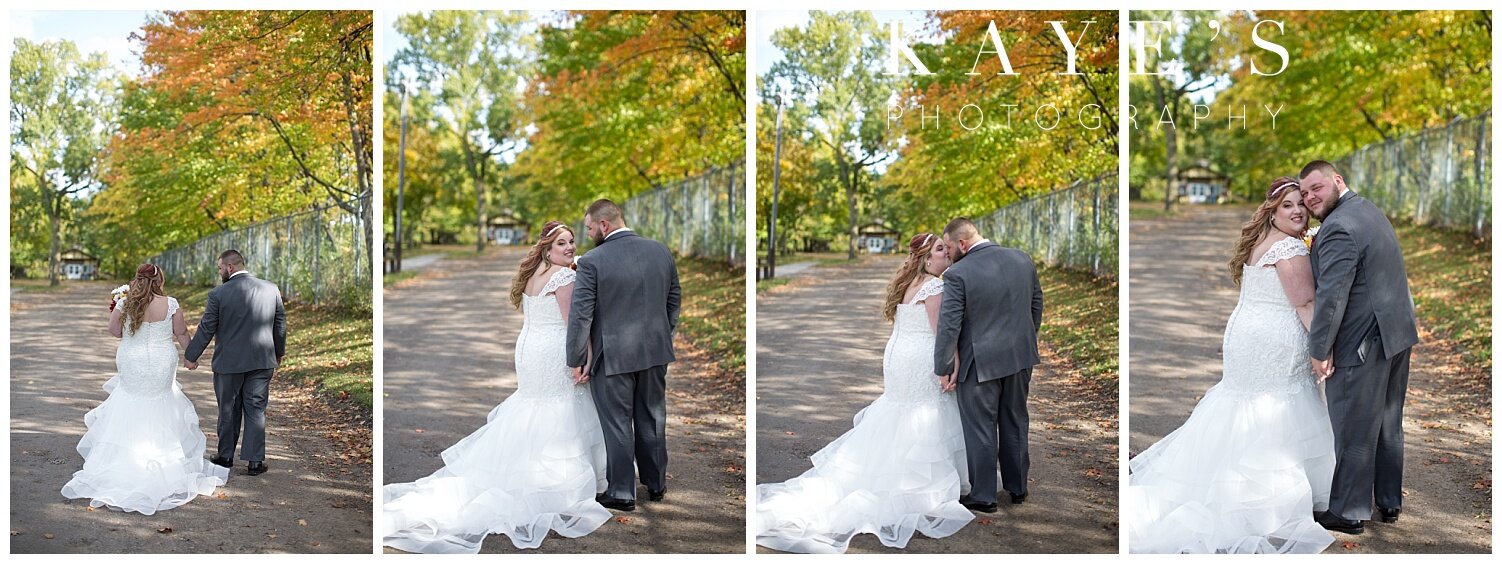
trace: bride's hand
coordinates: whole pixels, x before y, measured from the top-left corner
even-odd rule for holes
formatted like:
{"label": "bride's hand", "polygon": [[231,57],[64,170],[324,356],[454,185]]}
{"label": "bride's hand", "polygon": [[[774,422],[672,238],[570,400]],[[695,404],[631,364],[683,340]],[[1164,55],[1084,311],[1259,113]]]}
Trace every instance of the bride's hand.
{"label": "bride's hand", "polygon": [[581,385],[587,383],[590,377],[587,364],[586,366],[573,367],[574,381],[575,385]]}

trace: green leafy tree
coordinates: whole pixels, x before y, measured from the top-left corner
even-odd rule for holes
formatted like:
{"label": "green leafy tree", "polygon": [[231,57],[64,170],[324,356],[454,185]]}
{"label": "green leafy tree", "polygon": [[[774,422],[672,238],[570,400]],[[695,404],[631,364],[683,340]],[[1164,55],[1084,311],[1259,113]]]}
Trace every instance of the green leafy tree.
{"label": "green leafy tree", "polygon": [[115,77],[102,52],[83,56],[73,43],[67,40],[38,42],[17,38],[11,67],[12,183],[13,206],[20,208],[39,205],[47,217],[49,234],[48,273],[51,286],[60,284],[60,256],[65,224],[74,218],[75,199],[86,192],[100,188],[103,150],[111,134],[116,95]]}

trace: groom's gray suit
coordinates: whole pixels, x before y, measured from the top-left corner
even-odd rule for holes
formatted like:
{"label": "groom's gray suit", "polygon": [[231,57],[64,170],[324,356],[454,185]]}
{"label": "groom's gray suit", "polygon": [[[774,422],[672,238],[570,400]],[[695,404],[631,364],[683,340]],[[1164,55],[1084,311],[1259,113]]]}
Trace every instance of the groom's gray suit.
{"label": "groom's gray suit", "polygon": [[209,292],[206,305],[196,332],[184,354],[188,361],[196,362],[212,339],[216,343],[211,365],[214,373],[214,386],[219,410],[217,428],[218,440],[217,457],[233,461],[243,419],[244,431],[242,458],[248,461],[265,461],[265,412],[268,402],[269,384],[279,359],[285,355],[285,314],[280,292],[274,284],[241,271]]}
{"label": "groom's gray suit", "polygon": [[635,471],[639,470],[641,482],[654,492],[666,489],[665,380],[668,364],[674,361],[672,338],[678,319],[681,293],[675,261],[666,246],[626,230],[616,230],[595,249],[579,258],[567,329],[567,363],[571,368],[585,365],[587,348],[593,346],[589,361],[590,385],[605,440],[607,455],[608,496],[622,500],[635,500]]}
{"label": "groom's gray suit", "polygon": [[1380,508],[1401,508],[1403,455],[1402,410],[1407,387],[1410,350],[1418,341],[1412,301],[1400,247],[1390,221],[1371,202],[1348,190],[1324,219],[1315,238],[1310,257],[1316,284],[1315,311],[1309,335],[1311,357],[1322,360],[1334,357],[1335,373],[1325,384],[1337,458],[1328,511],[1350,521],[1371,519],[1373,497]]}
{"label": "groom's gray suit", "polygon": [[1028,415],[1026,401],[1033,367],[1040,362],[1036,337],[1042,322],[1043,298],[1034,263],[1026,253],[986,241],[975,245],[943,274],[944,288],[935,347],[935,373],[943,377],[955,372],[955,351],[959,351],[958,396],[972,490],[969,498],[980,503],[995,503],[997,498],[996,476],[999,463],[1003,488],[1015,496],[1027,494],[1028,450]]}

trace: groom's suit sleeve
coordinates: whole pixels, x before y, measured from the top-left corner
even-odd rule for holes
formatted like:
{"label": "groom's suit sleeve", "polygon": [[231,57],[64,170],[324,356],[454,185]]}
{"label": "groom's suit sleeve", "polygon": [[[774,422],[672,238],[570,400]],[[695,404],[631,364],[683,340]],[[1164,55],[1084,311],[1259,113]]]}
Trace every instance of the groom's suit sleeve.
{"label": "groom's suit sleeve", "polygon": [[211,291],[208,295],[204,311],[202,315],[196,332],[184,353],[184,358],[191,362],[196,362],[200,357],[209,343],[213,338],[217,330],[218,306],[218,291]]}
{"label": "groom's suit sleeve", "polygon": [[1035,330],[1035,334],[1040,331],[1043,319],[1044,303],[1043,295],[1035,266],[1032,272],[1032,284],[1033,288],[1031,308],[1032,318]]}
{"label": "groom's suit sleeve", "polygon": [[1335,340],[1344,316],[1351,288],[1356,275],[1359,251],[1353,238],[1343,225],[1328,222],[1317,235],[1319,252],[1315,309],[1309,335],[1310,354],[1314,359],[1325,360],[1332,357]]}
{"label": "groom's suit sleeve", "polygon": [[947,273],[943,279],[944,289],[935,343],[934,373],[939,376],[950,376],[956,369],[955,358],[965,305],[965,285],[962,277],[956,274]]}
{"label": "groom's suit sleeve", "polygon": [[676,331],[680,313],[681,297],[681,290],[676,263],[669,254],[669,259],[671,266],[671,278],[667,300],[667,310],[670,326],[670,333]]}
{"label": "groom's suit sleeve", "polygon": [[286,316],[281,294],[278,289],[276,297],[275,312],[273,323],[273,340],[275,356],[279,359],[285,356],[286,350]]}
{"label": "groom's suit sleeve", "polygon": [[571,301],[567,331],[567,365],[572,368],[586,365],[592,323],[596,301],[597,283],[597,271],[594,261],[582,257],[578,264]]}

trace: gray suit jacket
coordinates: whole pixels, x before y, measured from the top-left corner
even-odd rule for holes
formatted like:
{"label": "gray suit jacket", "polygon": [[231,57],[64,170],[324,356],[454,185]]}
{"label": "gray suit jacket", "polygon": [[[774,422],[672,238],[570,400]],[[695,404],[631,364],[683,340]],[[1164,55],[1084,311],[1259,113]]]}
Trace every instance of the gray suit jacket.
{"label": "gray suit jacket", "polygon": [[212,372],[230,374],[277,368],[277,358],[285,355],[286,320],[281,295],[276,285],[246,273],[237,275],[210,291],[197,331],[185,351],[185,359],[196,362],[211,340],[218,339],[212,361]]}
{"label": "gray suit jacket", "polygon": [[617,233],[579,259],[567,326],[567,363],[571,368],[584,365],[588,344],[593,346],[593,358],[589,364],[593,375],[625,374],[668,364],[675,360],[672,341],[679,315],[681,291],[675,261],[667,248],[660,243],[628,231]]}
{"label": "gray suit jacket", "polygon": [[974,248],[943,274],[944,290],[936,339],[934,364],[936,375],[946,376],[954,372],[954,356],[958,348],[960,362],[958,380],[965,380],[972,368],[981,382],[1002,378],[1032,367],[1040,362],[1036,337],[1042,324],[1043,298],[1034,263],[1026,253],[987,242]]}
{"label": "gray suit jacket", "polygon": [[1317,359],[1329,359],[1333,351],[1336,367],[1360,366],[1378,344],[1385,359],[1410,348],[1418,342],[1413,306],[1400,246],[1391,223],[1374,204],[1349,190],[1324,220],[1315,237],[1310,258],[1315,275],[1316,301],[1309,337],[1311,355]]}

